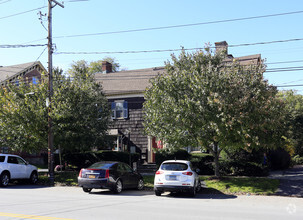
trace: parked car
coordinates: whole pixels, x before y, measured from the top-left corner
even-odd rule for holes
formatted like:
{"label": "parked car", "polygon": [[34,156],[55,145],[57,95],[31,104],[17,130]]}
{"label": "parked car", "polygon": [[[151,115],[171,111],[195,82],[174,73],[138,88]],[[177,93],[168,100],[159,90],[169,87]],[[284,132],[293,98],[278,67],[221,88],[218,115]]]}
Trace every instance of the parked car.
{"label": "parked car", "polygon": [[37,167],[34,166],[29,164],[29,163],[19,156],[15,155],[7,154],[0,154],[0,186],[5,187],[9,184],[10,181],[15,180],[21,180],[25,179],[29,180],[29,182],[33,184],[37,183],[38,179],[38,174]]}
{"label": "parked car", "polygon": [[162,163],[159,168],[156,172],[154,180],[154,191],[156,196],[161,196],[162,193],[166,191],[171,192],[188,192],[191,196],[195,196],[197,192],[201,190],[201,183],[199,179],[198,175],[193,169],[190,161],[180,160],[167,160]]}
{"label": "parked car", "polygon": [[92,189],[108,189],[116,193],[120,193],[123,189],[130,188],[136,188],[141,191],[144,187],[144,183],[143,178],[139,173],[135,171],[128,165],[124,163],[120,162],[113,162],[104,161],[98,162],[93,164],[89,167],[81,170],[78,177],[78,185],[83,188],[83,192],[91,192]]}

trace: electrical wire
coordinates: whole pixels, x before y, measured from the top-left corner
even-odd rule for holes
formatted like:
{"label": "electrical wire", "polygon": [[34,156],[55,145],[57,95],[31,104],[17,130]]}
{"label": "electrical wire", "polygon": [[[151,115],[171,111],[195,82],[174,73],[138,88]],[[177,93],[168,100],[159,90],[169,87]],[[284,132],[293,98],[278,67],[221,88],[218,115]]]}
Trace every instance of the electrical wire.
{"label": "electrical wire", "polygon": [[116,31],[108,32],[94,33],[82,34],[72,35],[58,36],[53,38],[65,38],[80,37],[91,36],[102,35],[117,34],[135,32],[149,31],[156,30],[170,29],[175,28],[179,28],[192,26],[196,26],[212,24],[222,23],[239,21],[256,19],[272,17],[289,15],[303,13],[303,11],[292,11],[294,12],[289,12],[274,14],[265,15],[248,17],[230,19],[213,21],[196,23],[178,25],[166,26],[137,29],[128,30]]}
{"label": "electrical wire", "polygon": [[16,44],[18,45],[0,45],[0,48],[10,49],[11,48],[19,48],[34,47],[38,47],[47,46],[47,44],[18,44],[20,45]]}
{"label": "electrical wire", "polygon": [[[120,54],[139,53],[152,53],[171,52],[182,51],[182,50],[186,51],[195,50],[201,50],[205,48],[197,47],[199,48],[190,48],[170,49],[161,49],[151,50],[131,51],[110,51],[90,52],[57,52],[53,54],[59,55],[57,54],[72,55],[81,55],[86,54],[84,55],[93,54]],[[227,46],[230,47],[237,47],[248,46],[261,45],[270,44],[281,43],[298,41],[302,41],[303,39],[303,38],[295,38],[297,39],[292,39],[280,40],[264,42],[247,43],[232,45]],[[215,48],[215,46],[213,46],[209,48]]]}
{"label": "electrical wire", "polygon": [[37,8],[22,12],[6,16],[2,17],[0,17],[0,21],[2,19],[4,19],[16,16],[27,13],[38,10],[42,9],[47,7],[48,6],[45,6]]}

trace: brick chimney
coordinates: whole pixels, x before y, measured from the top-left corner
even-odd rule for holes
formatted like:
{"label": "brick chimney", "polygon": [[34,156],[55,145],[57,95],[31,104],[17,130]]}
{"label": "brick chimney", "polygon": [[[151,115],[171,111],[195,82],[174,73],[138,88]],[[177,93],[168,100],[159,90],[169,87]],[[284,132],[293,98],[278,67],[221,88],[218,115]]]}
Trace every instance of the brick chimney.
{"label": "brick chimney", "polygon": [[223,41],[219,42],[215,42],[216,53],[222,52],[227,55],[228,53],[228,45],[226,41]]}
{"label": "brick chimney", "polygon": [[102,73],[104,74],[112,72],[112,64],[106,61],[103,61],[102,64]]}

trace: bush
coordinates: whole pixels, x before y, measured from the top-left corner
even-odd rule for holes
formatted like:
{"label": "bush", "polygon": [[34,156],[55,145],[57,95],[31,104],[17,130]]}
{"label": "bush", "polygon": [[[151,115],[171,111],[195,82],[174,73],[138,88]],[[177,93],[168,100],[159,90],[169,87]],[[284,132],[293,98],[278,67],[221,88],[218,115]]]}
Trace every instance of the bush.
{"label": "bush", "polygon": [[220,173],[223,175],[228,175],[247,176],[264,176],[268,175],[268,169],[260,164],[253,162],[249,162],[241,160],[234,161],[230,161],[224,160],[225,161],[220,161]]}
{"label": "bush", "polygon": [[160,166],[163,161],[168,160],[190,160],[191,155],[185,150],[182,149],[170,151],[169,149],[161,149],[163,150],[158,150],[155,154],[155,160],[157,165]]}
{"label": "bush", "polygon": [[292,164],[295,165],[303,165],[303,157],[300,157],[300,155],[297,155],[293,157],[292,160]]}
{"label": "bush", "polygon": [[[64,161],[70,165],[75,166],[80,169],[80,168],[84,168],[89,166],[96,162],[101,161],[116,161],[123,162],[129,164],[129,153],[127,152],[107,151],[99,151],[97,152],[74,153],[70,153],[64,154]],[[131,158],[132,162],[137,162],[139,158],[139,153],[134,153],[136,154],[131,154]]]}
{"label": "bush", "polygon": [[272,151],[268,154],[268,158],[270,166],[271,169],[276,170],[285,169],[289,168],[289,167],[291,163],[291,159],[290,155],[285,149],[279,148],[277,149]]}
{"label": "bush", "polygon": [[195,153],[191,155],[191,159],[190,160],[193,165],[193,167],[197,168],[201,171],[198,172],[199,175],[213,175],[214,173],[214,169],[213,164],[214,158],[212,155],[208,154],[199,153]]}

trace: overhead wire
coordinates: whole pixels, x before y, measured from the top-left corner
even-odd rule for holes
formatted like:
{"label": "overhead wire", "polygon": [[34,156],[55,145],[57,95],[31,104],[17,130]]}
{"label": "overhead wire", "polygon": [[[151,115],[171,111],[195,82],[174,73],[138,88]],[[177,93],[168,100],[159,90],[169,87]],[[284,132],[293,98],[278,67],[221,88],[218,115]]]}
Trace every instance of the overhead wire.
{"label": "overhead wire", "polygon": [[294,12],[289,12],[273,14],[257,16],[246,17],[240,18],[229,19],[213,21],[195,23],[187,24],[176,25],[166,26],[157,27],[145,28],[138,29],[124,30],[118,31],[104,32],[96,33],[80,34],[60,36],[54,36],[54,38],[69,38],[76,37],[93,36],[100,35],[117,34],[135,32],[148,31],[166,29],[179,28],[184,27],[195,26],[213,24],[230,22],[246,20],[257,19],[271,17],[288,15],[295,14],[303,13],[303,11],[292,11]]}
{"label": "overhead wire", "polygon": [[[187,48],[181,47],[183,48],[175,49],[163,49],[149,50],[129,51],[103,51],[87,52],[81,51],[83,52],[57,52],[53,54],[57,54],[55,55],[62,54],[66,55],[69,54],[75,55],[92,54],[119,54],[138,53],[152,53],[171,52],[182,51],[182,50],[186,51],[195,50],[201,50],[205,48],[201,47],[191,48]],[[270,44],[281,43],[298,41],[302,41],[303,39],[303,38],[297,38],[293,39],[280,40],[272,41],[262,42],[248,43],[238,44],[232,45],[227,46],[229,47],[237,47],[248,46],[261,45]],[[208,47],[211,48],[215,48],[215,46],[211,46],[213,47]]]}
{"label": "overhead wire", "polygon": [[47,7],[48,6],[44,6],[42,7],[41,7],[33,9],[27,11],[21,12],[14,14],[2,17],[0,17],[0,21],[2,19],[4,19],[16,16],[27,13],[38,10],[42,9]]}

